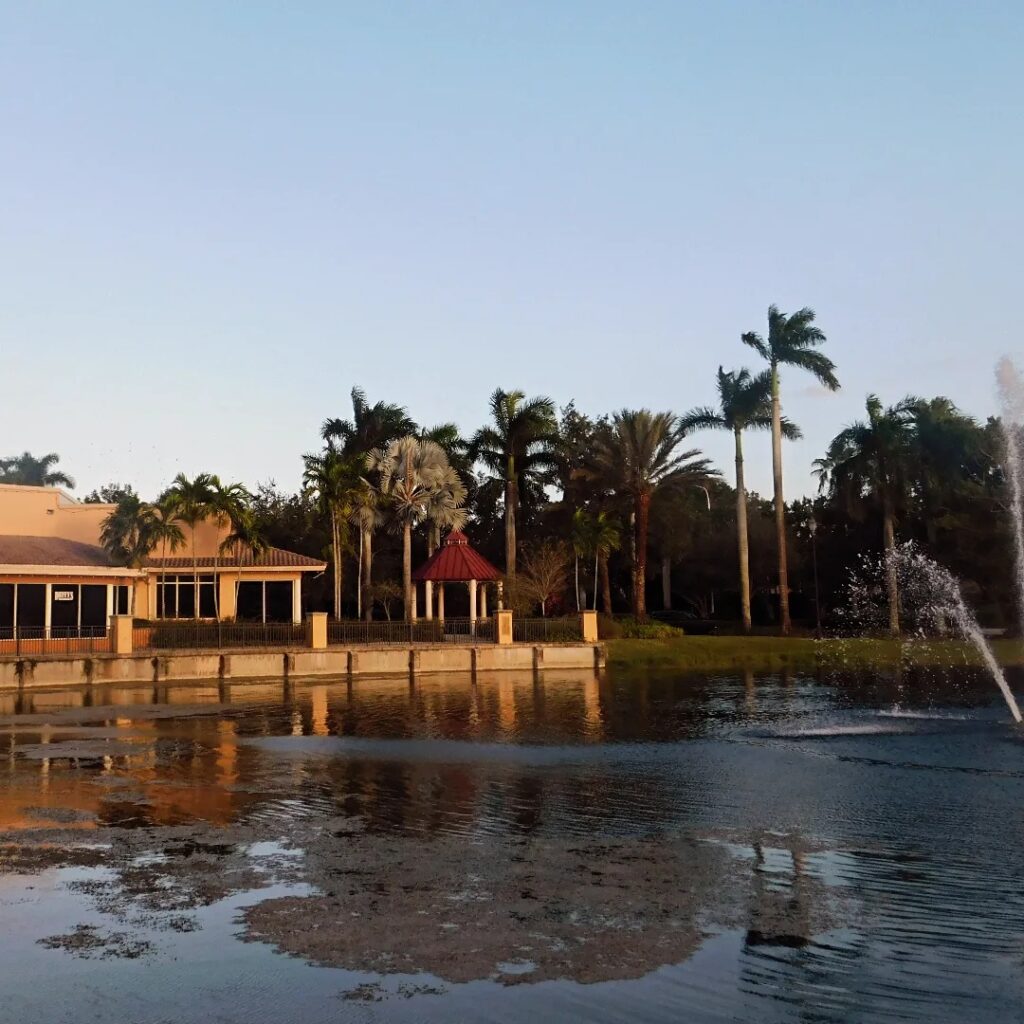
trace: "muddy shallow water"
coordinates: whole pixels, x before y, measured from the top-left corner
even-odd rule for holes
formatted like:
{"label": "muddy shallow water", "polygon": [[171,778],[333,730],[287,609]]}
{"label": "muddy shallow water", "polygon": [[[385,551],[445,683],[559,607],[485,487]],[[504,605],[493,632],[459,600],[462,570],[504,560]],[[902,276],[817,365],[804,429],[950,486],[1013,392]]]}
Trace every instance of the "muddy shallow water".
{"label": "muddy shallow water", "polygon": [[987,681],[963,672],[930,675],[793,677],[562,674],[373,681],[102,688],[0,696],[0,1022],[480,1020],[711,1021],[1019,1021],[1024,1010],[1024,742]]}

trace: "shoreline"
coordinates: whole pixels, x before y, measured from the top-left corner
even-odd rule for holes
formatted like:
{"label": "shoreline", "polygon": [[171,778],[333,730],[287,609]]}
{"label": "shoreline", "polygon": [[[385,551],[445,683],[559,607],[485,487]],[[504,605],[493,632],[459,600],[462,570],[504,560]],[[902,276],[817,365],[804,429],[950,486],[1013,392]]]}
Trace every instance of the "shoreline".
{"label": "shoreline", "polygon": [[[615,639],[606,641],[608,668],[613,669],[677,669],[695,671],[750,669],[765,671],[785,669],[813,670],[823,668],[890,668],[899,665],[906,667],[982,667],[981,657],[971,644],[953,640],[893,640],[885,638],[833,638],[750,636],[684,636],[666,640]],[[1024,667],[1024,641],[1015,639],[996,639],[991,645],[997,659],[1003,667]]]}

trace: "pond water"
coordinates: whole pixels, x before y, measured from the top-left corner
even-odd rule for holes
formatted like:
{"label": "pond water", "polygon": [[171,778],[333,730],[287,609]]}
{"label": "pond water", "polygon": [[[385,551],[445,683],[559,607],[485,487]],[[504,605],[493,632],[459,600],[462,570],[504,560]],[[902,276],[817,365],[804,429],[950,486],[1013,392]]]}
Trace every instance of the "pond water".
{"label": "pond water", "polygon": [[0,1021],[34,1022],[367,1021],[1021,1021],[1024,1013],[1024,739],[989,680],[963,672],[802,676],[561,673],[345,682],[113,687],[0,696]]}

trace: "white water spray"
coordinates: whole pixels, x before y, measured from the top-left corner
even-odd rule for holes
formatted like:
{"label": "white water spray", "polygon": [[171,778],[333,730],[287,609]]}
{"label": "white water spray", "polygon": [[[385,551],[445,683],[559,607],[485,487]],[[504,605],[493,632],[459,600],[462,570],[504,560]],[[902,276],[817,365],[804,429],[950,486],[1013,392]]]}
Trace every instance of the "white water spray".
{"label": "white water spray", "polygon": [[1024,453],[1021,446],[1021,435],[1024,430],[1024,379],[1009,357],[1003,357],[996,366],[996,377],[1001,409],[1001,425],[1005,448],[1005,467],[1011,495],[1011,519],[1013,524],[1019,625],[1020,633],[1024,637]]}

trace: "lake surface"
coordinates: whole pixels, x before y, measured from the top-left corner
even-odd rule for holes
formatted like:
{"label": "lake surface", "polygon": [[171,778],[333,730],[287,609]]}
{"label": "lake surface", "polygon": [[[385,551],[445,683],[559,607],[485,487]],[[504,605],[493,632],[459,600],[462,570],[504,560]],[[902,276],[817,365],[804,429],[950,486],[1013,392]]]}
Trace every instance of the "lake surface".
{"label": "lake surface", "polygon": [[1024,742],[989,680],[963,672],[793,676],[559,673],[354,682],[105,687],[0,697],[0,1022],[90,1022],[563,1021],[1024,1021]]}

